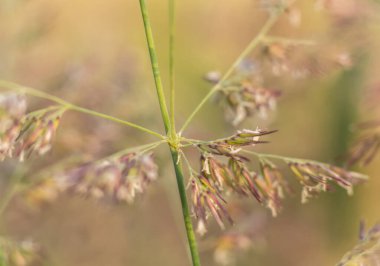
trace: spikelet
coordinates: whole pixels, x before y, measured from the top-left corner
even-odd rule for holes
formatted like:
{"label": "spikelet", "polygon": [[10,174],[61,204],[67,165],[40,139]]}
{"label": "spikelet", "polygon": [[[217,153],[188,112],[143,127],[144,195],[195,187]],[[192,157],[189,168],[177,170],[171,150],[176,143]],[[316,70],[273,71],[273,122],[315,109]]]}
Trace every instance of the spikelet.
{"label": "spikelet", "polygon": [[226,197],[232,193],[244,197],[252,196],[256,201],[269,209],[274,217],[282,210],[282,202],[286,195],[293,193],[280,168],[268,158],[273,158],[285,162],[296,177],[302,187],[302,203],[306,203],[311,198],[323,192],[331,191],[334,184],[346,190],[350,196],[353,192],[353,186],[366,180],[366,176],[335,166],[314,161],[288,158],[279,156],[254,153],[259,159],[260,173],[249,168],[250,159],[240,153],[247,152],[244,148],[267,142],[259,139],[263,136],[276,132],[258,129],[252,130],[243,129],[229,137],[196,145],[200,153],[200,168],[199,175],[191,178],[191,188],[193,211],[198,221],[198,232],[203,234],[207,231],[206,226],[206,220],[210,212],[222,229],[225,227],[223,221],[227,220],[232,221],[226,209]]}
{"label": "spikelet", "polygon": [[[265,141],[260,141],[260,137],[275,132],[258,129],[254,130],[250,130],[244,129],[227,138],[214,141],[207,144],[199,144],[197,147],[201,153],[200,158],[200,175],[192,177],[190,182],[193,213],[197,219],[197,233],[202,234],[207,232],[206,225],[208,216],[211,214],[223,230],[225,228],[224,219],[232,223],[232,220],[226,208],[226,201],[223,197],[231,192],[244,197],[253,196],[258,202],[262,202],[263,194],[259,190],[259,186],[256,182],[258,174],[249,170],[246,163],[250,161],[246,157],[238,154],[242,147],[251,146],[261,143],[265,143]],[[225,157],[228,162],[224,163],[217,157]]]}
{"label": "spikelet", "polygon": [[272,163],[266,160],[266,161],[260,160],[261,175],[256,179],[256,183],[257,183],[264,196],[266,207],[270,209],[272,213],[272,216],[276,217],[282,208],[281,202],[285,197],[285,192],[290,193],[290,189],[282,174],[278,168]]}
{"label": "spikelet", "polygon": [[153,159],[153,154],[144,154],[128,153],[123,155],[90,163],[84,164],[76,168],[61,172],[43,180],[33,188],[27,192],[27,197],[29,201],[36,204],[53,201],[62,193],[70,193],[87,198],[92,198],[117,203],[121,202],[132,203],[137,195],[143,193],[151,182],[156,180],[158,176],[158,168]]}
{"label": "spikelet", "polygon": [[345,189],[350,196],[353,192],[353,186],[361,182],[366,179],[366,176],[360,174],[355,172],[351,172],[339,167],[321,163],[310,161],[297,161],[288,160],[287,162],[290,169],[295,175],[303,188],[302,193],[302,203],[306,203],[309,199],[323,192],[331,191],[332,189],[331,183],[333,183]]}
{"label": "spikelet", "polygon": [[5,93],[0,95],[0,160],[3,160],[7,157],[12,157],[13,152],[16,139],[18,137],[22,127],[22,120],[25,114],[26,110],[26,100],[24,96],[12,93]]}
{"label": "spikelet", "polygon": [[16,157],[21,161],[33,154],[42,155],[49,151],[61,118],[63,112],[63,108],[49,108],[43,109],[27,114],[26,113],[27,106],[25,97],[19,94],[5,93],[0,95],[0,160],[3,160],[7,157]]}

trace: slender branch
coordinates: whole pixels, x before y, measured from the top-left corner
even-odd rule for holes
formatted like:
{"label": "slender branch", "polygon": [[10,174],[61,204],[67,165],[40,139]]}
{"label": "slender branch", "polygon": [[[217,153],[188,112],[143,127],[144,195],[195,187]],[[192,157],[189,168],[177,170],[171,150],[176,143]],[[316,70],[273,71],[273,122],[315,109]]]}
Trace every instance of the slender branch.
{"label": "slender branch", "polygon": [[166,139],[166,137],[156,132],[146,128],[138,125],[119,118],[115,117],[105,114],[99,112],[74,105],[70,105],[72,106],[68,106],[68,109],[74,110],[83,113],[99,117],[115,122],[129,126],[144,132],[155,136],[161,139]]}
{"label": "slender branch", "polygon": [[102,113],[75,105],[67,101],[55,96],[36,89],[24,86],[18,85],[18,84],[2,80],[0,80],[0,87],[6,88],[12,90],[31,95],[40,98],[46,99],[59,104],[63,106],[64,108],[99,117],[118,123],[129,126],[136,129],[155,136],[162,139],[166,137],[156,132],[141,126],[128,121],[124,120]]}
{"label": "slender branch", "polygon": [[140,7],[143,20],[147,43],[149,50],[152,72],[154,77],[156,89],[157,94],[159,102],[161,114],[164,121],[165,130],[168,135],[171,131],[171,127],[169,115],[167,107],[161,78],[155,46],[153,36],[152,30],[149,17],[148,12],[146,5],[145,0],[140,0]]}
{"label": "slender branch", "polygon": [[174,41],[175,35],[175,0],[169,0],[169,64],[170,86],[170,113],[171,133],[172,137],[176,134],[175,127],[175,64],[174,57],[175,45]]}
{"label": "slender branch", "polygon": [[209,92],[202,100],[190,115],[185,122],[180,130],[179,134],[182,135],[183,132],[187,127],[194,117],[213,94],[222,88],[224,82],[233,72],[243,59],[247,57],[252,51],[258,45],[273,26],[282,12],[282,10],[277,12],[270,15],[270,16],[259,32],[252,40],[230,67],[225,73],[223,77],[220,80]]}
{"label": "slender branch", "polygon": [[193,174],[197,176],[200,174],[195,170],[193,168],[191,165],[191,164],[185,153],[181,150],[180,151],[180,155],[182,159],[183,157],[183,160],[186,164],[188,168],[189,175],[192,176]]}

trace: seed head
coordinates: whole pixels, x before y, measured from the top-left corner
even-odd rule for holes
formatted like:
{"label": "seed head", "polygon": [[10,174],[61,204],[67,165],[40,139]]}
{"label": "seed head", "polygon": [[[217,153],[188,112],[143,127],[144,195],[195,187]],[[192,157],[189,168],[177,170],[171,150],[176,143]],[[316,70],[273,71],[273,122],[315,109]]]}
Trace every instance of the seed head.
{"label": "seed head", "polygon": [[28,197],[36,202],[41,201],[53,201],[61,192],[67,192],[86,197],[114,202],[123,202],[132,203],[137,195],[143,193],[151,182],[156,180],[158,176],[158,168],[153,159],[153,154],[143,154],[129,153],[124,155],[113,158],[85,164],[76,168],[59,173],[50,178],[46,179],[28,193]]}
{"label": "seed head", "polygon": [[288,161],[288,164],[293,173],[294,173],[303,187],[302,196],[302,202],[305,203],[309,200],[308,199],[317,195],[322,192],[331,191],[331,183],[335,183],[346,190],[348,194],[353,194],[353,185],[357,184],[366,178],[366,177],[360,174],[354,172],[350,172],[342,168],[330,165],[314,162],[310,162]]}
{"label": "seed head", "polygon": [[14,144],[18,136],[22,126],[22,118],[24,117],[26,110],[26,100],[24,96],[12,93],[5,93],[0,95],[0,160],[3,160],[7,157],[11,157],[14,149]]}
{"label": "seed head", "polygon": [[7,157],[16,157],[23,161],[27,157],[34,153],[38,155],[42,155],[49,151],[63,112],[63,108],[56,108],[52,110],[48,108],[27,114],[26,113],[27,106],[25,97],[21,95],[10,93],[0,94],[0,160],[3,160]]}

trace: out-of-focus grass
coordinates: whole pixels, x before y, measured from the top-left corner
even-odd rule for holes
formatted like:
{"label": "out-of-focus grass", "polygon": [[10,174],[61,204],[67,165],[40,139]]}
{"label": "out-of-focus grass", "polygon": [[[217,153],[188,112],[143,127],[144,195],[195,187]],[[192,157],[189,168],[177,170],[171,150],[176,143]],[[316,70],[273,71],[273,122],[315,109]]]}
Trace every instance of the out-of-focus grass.
{"label": "out-of-focus grass", "polygon": [[[157,130],[163,129],[159,115],[137,1],[114,0],[110,1],[92,0],[65,1],[61,0],[32,0],[26,1],[4,1],[0,3],[0,77],[44,90],[85,106],[132,120]],[[106,207],[89,201],[63,197],[59,202],[36,213],[28,209],[21,199],[14,200],[6,213],[2,231],[17,237],[32,236],[46,248],[50,265],[110,265],[188,265],[184,245],[174,181],[170,165],[166,163],[167,155],[164,150],[160,152],[162,178],[133,207]],[[370,182],[360,187],[352,199],[341,193],[321,196],[306,205],[300,205],[298,187],[296,196],[287,200],[282,214],[277,219],[270,218],[264,234],[267,239],[266,248],[244,255],[237,265],[252,265],[313,266],[328,265],[338,260],[343,251],[353,245],[358,222],[362,217],[372,221],[378,219],[378,168],[378,158],[366,171],[372,176]],[[274,153],[320,160],[331,160],[346,149],[348,137],[346,129],[353,120],[356,98],[364,84],[361,73],[363,66],[359,65],[351,71],[308,81],[280,80],[269,81],[270,85],[283,89],[284,94],[278,107],[279,111],[268,122],[253,118],[243,125],[253,128],[257,126],[281,129],[264,149]],[[176,54],[177,62],[177,112],[179,125],[211,87],[200,78],[209,70],[225,70],[260,28],[266,16],[252,0],[237,1],[178,1]],[[149,141],[150,137],[102,120],[71,113],[65,116],[52,152],[48,157],[33,160],[30,164],[37,169],[72,155],[98,158],[128,146],[136,145],[142,141]],[[299,1],[304,12],[302,26],[294,29],[283,18],[273,30],[274,34],[305,38],[319,38],[329,25],[326,17],[315,13],[307,1]],[[227,135],[234,130],[225,123],[219,107],[208,103],[187,134],[208,139]],[[163,2],[157,0],[148,2],[163,75],[168,76],[167,8]],[[207,265],[213,265],[212,252],[204,251],[202,256]],[[251,203],[246,210],[257,211],[257,204]],[[34,106],[45,102],[30,99]],[[3,170],[2,177],[5,181],[9,173]],[[5,163],[5,167],[18,167]],[[222,233],[215,229],[215,235]]]}

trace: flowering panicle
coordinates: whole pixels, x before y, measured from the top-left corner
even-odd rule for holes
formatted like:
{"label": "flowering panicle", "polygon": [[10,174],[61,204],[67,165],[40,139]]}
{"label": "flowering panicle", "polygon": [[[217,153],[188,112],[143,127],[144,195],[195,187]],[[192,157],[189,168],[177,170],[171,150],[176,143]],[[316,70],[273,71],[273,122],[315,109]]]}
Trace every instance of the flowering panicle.
{"label": "flowering panicle", "polygon": [[368,266],[372,265],[374,266],[379,264],[380,256],[380,227],[379,223],[374,226],[367,232],[365,232],[364,224],[362,222],[360,230],[360,239],[357,245],[353,249],[346,253],[340,261],[336,266],[359,266],[364,265]]}
{"label": "flowering panicle", "polygon": [[103,160],[96,162],[88,163],[71,170],[65,171],[43,181],[28,193],[28,198],[32,201],[36,202],[53,200],[62,192],[69,192],[75,194],[98,199],[109,199],[115,202],[123,202],[132,203],[136,195],[145,191],[149,183],[157,179],[158,173],[158,168],[153,159],[152,154],[146,154],[128,153],[118,157]]}
{"label": "flowering panicle", "polygon": [[[223,217],[232,223],[232,221],[225,207],[226,202],[222,194],[227,194],[232,191],[239,195],[246,197],[252,195],[257,201],[262,202],[262,195],[258,188],[256,181],[258,174],[249,170],[245,164],[250,160],[238,153],[242,147],[254,145],[265,142],[259,140],[260,137],[274,132],[257,129],[258,130],[242,130],[227,138],[218,140],[205,144],[200,144],[197,146],[201,153],[200,160],[200,175],[191,179],[191,187],[193,210],[198,221],[198,233],[203,234],[206,232],[206,222],[208,211],[211,213],[221,227],[224,228]],[[225,157],[228,161],[226,164],[214,156]]]}
{"label": "flowering panicle", "polygon": [[0,159],[3,160],[7,157],[16,157],[22,160],[34,153],[39,155],[43,155],[50,150],[52,141],[57,129],[64,110],[63,108],[48,108],[26,114],[26,99],[21,95],[9,93],[9,94],[0,94]]}
{"label": "flowering panicle", "polygon": [[282,201],[286,194],[294,194],[280,169],[269,158],[276,159],[285,162],[303,187],[302,196],[302,202],[305,203],[310,198],[320,193],[332,190],[332,184],[336,184],[346,190],[351,195],[353,191],[353,186],[366,179],[367,177],[358,173],[348,171],[342,168],[327,164],[308,160],[295,159],[279,156],[254,153],[259,159],[260,172],[252,171],[248,166],[250,159],[240,153],[253,153],[244,149],[245,147],[267,142],[259,140],[261,136],[276,132],[258,129],[250,130],[244,129],[229,137],[209,142],[197,144],[197,148],[200,152],[200,173],[191,177],[191,186],[193,210],[198,220],[198,233],[206,233],[206,222],[208,211],[212,214],[220,226],[224,228],[223,219],[231,219],[225,207],[226,203],[225,196],[232,192],[243,197],[253,196],[261,204],[271,210],[273,216],[277,216],[282,207]]}
{"label": "flowering panicle", "polygon": [[201,175],[197,179],[192,177],[191,182],[191,189],[192,197],[193,211],[197,220],[197,226],[196,230],[198,234],[203,235],[207,232],[206,226],[206,222],[208,215],[208,210],[211,213],[221,228],[224,229],[223,219],[227,219],[232,224],[232,220],[225,206],[225,201],[205,177]]}
{"label": "flowering panicle", "polygon": [[265,141],[260,141],[260,137],[265,135],[272,134],[278,130],[274,130],[270,131],[265,130],[259,129],[253,130],[246,129],[238,130],[236,134],[226,138],[217,140],[203,144],[199,144],[198,147],[201,151],[212,154],[217,155],[222,155],[230,157],[237,156],[241,156],[236,154],[241,150],[242,147],[249,146],[253,146],[257,144],[264,143],[268,143]]}
{"label": "flowering panicle", "polygon": [[304,203],[308,201],[308,199],[322,192],[331,191],[331,182],[335,183],[345,189],[349,194],[353,194],[353,185],[354,185],[365,179],[365,176],[354,172],[350,172],[342,168],[326,164],[316,162],[306,161],[296,161],[288,160],[287,162],[289,167],[296,176],[298,180],[303,187],[302,196],[302,202]]}
{"label": "flowering panicle", "polygon": [[[235,126],[239,125],[245,119],[256,115],[261,118],[265,119],[276,109],[277,103],[279,98],[282,94],[280,90],[266,86],[265,81],[267,76],[273,75],[277,77],[281,77],[297,79],[303,79],[322,76],[337,69],[347,69],[351,67],[353,63],[353,59],[349,52],[342,48],[331,47],[321,48],[321,46],[312,45],[313,41],[291,40],[276,38],[266,37],[261,45],[262,49],[254,56],[254,59],[245,59],[239,64],[232,75],[228,79],[223,81],[216,97],[216,101],[221,105],[224,110],[226,120]],[[214,84],[221,82],[219,73],[215,71],[211,71],[205,75],[204,79]]]}
{"label": "flowering panicle", "polygon": [[285,192],[290,193],[290,189],[287,183],[279,169],[272,163],[267,160],[260,160],[261,175],[256,179],[256,183],[260,190],[263,196],[266,206],[271,210],[273,217],[277,216],[282,207],[281,202],[285,196]]}
{"label": "flowering panicle", "polygon": [[22,127],[19,135],[16,140],[15,147],[15,156],[19,158],[22,161],[27,157],[34,153],[38,155],[42,155],[49,151],[51,148],[52,141],[55,135],[61,119],[62,115],[62,110],[55,111],[57,110],[51,112],[49,111],[37,116],[26,116],[23,121],[23,127]]}
{"label": "flowering panicle", "polygon": [[38,257],[37,253],[39,248],[34,242],[28,241],[17,242],[1,237],[0,240],[0,257],[1,265],[18,266],[23,266],[32,265]]}
{"label": "flowering panicle", "polygon": [[26,100],[24,96],[12,93],[5,93],[0,95],[0,160],[3,160],[7,157],[11,157],[13,152],[14,146],[15,141],[19,135],[22,125],[22,119],[25,114],[27,105],[26,104]]}
{"label": "flowering panicle", "polygon": [[268,112],[276,110],[277,100],[281,93],[279,90],[271,89],[258,86],[251,82],[247,81],[243,81],[235,87],[228,88],[224,88],[221,92],[222,92],[225,100],[223,103],[225,109],[225,113],[226,119],[232,123],[232,125],[236,126],[242,122],[245,118],[257,114],[259,117],[264,118],[268,117]]}

